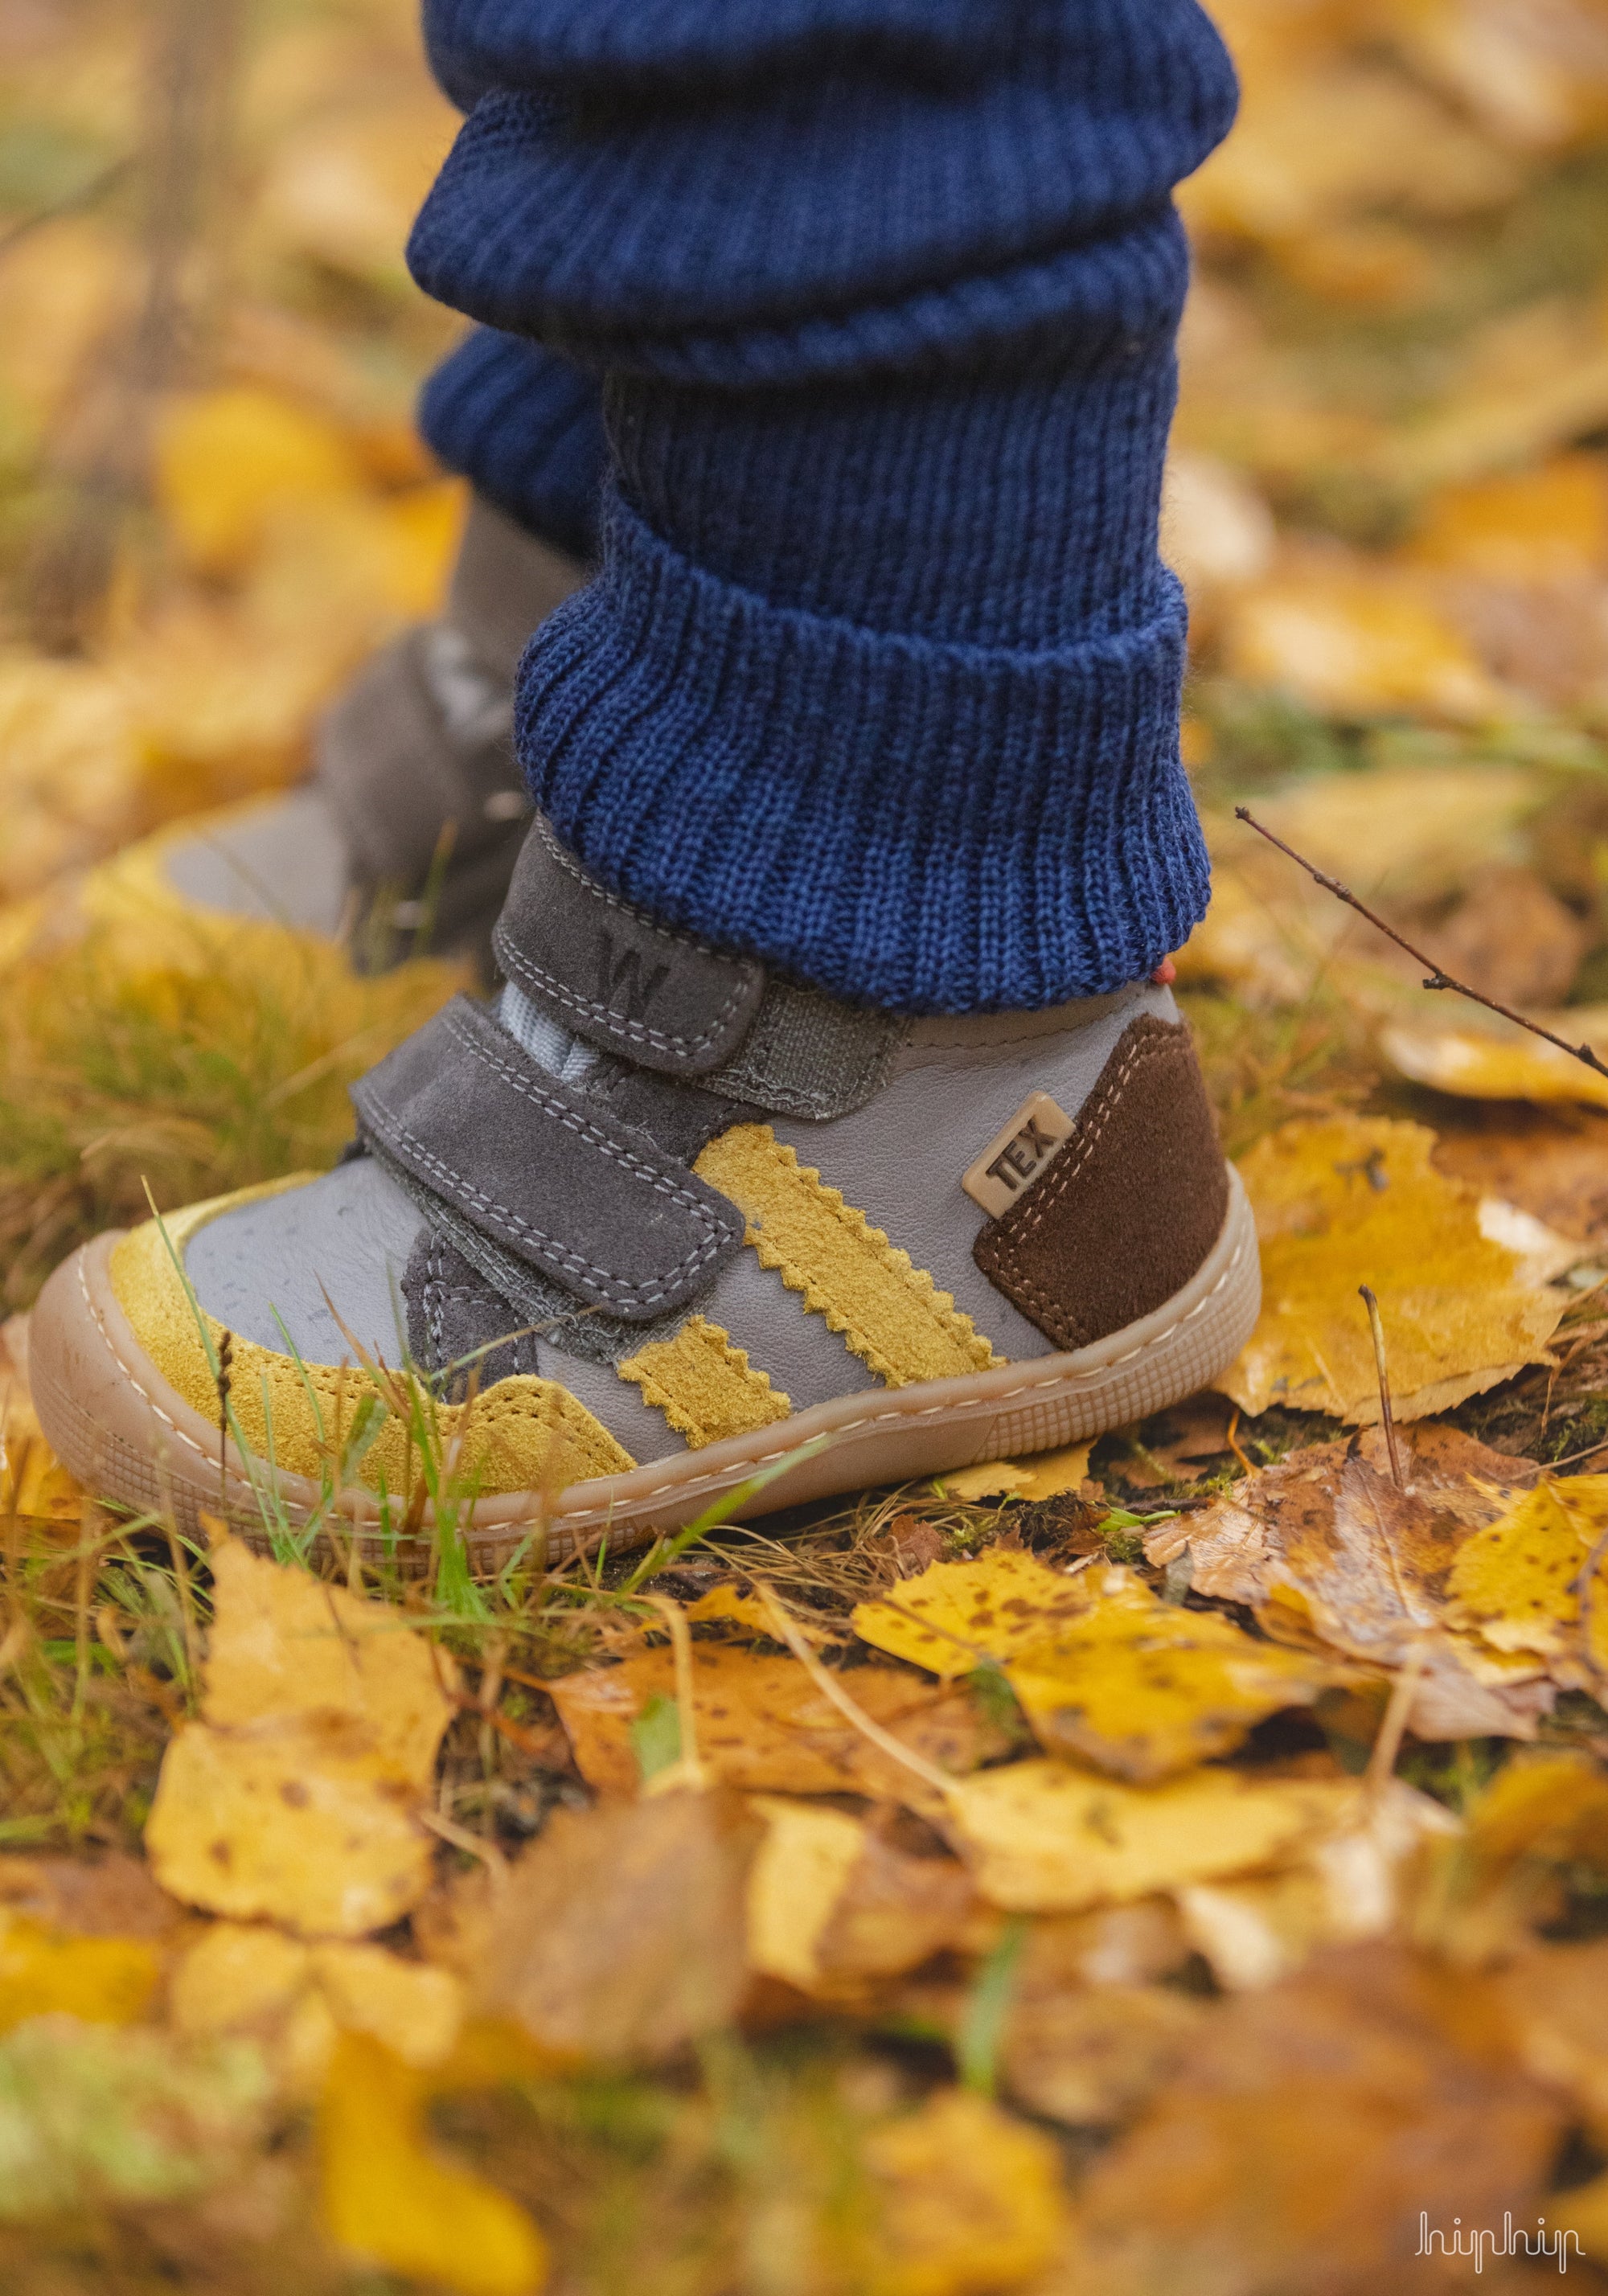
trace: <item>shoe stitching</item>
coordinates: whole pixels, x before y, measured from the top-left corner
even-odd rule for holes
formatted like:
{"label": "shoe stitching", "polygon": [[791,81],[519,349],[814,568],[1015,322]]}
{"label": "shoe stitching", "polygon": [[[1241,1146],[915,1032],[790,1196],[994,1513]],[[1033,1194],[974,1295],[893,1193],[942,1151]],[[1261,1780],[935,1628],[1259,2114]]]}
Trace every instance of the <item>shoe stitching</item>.
{"label": "shoe stitching", "polygon": [[1020,1269],[1020,1256],[1046,1217],[1059,1205],[1093,1155],[1117,1108],[1120,1095],[1136,1068],[1150,1060],[1177,1051],[1181,1030],[1169,1027],[1166,1037],[1146,1035],[1130,1052],[1115,1078],[1100,1095],[1095,1119],[1075,1159],[1059,1157],[1038,1187],[1032,1189],[1021,1206],[1021,1220],[998,1242],[1000,1273],[1008,1275],[1026,1302],[1047,1314],[1058,1314],[1062,1302]]}
{"label": "shoe stitching", "polygon": [[[1083,1373],[1046,1374],[987,1399],[995,1409],[1040,1390],[1071,1384],[1087,1384],[1163,1344],[1209,1307],[1232,1277],[1244,1256],[1245,1241],[1242,1238],[1235,1245],[1222,1273],[1202,1299],[1162,1331],[1109,1361]],[[950,1406],[940,1401],[914,1408],[891,1408],[865,1414],[831,1431],[836,1439],[882,1424],[913,1421],[939,1414]],[[686,1496],[731,1477],[733,1469],[687,1480],[675,1479],[655,1486],[632,1501],[634,1510],[672,1490]],[[787,1456],[797,1442],[742,1463],[739,1474],[744,1478]],[[610,1510],[593,1508],[594,1514]]]}
{"label": "shoe stitching", "polygon": [[695,1037],[664,1032],[618,1016],[611,1008],[576,991],[530,957],[500,925],[496,936],[499,953],[542,992],[570,1010],[587,1016],[617,1037],[683,1054],[699,1054],[719,1037],[734,1013],[763,974],[751,961],[734,960],[700,939],[664,926],[587,877],[560,844],[543,818],[537,815],[535,825],[544,845],[555,862],[592,898],[621,914],[676,950],[690,947],[697,953],[740,967],[737,980],[710,1023]]}
{"label": "shoe stitching", "polygon": [[78,1280],[82,1297],[110,1354],[144,1402],[173,1435],[204,1462],[211,1464],[209,1454],[163,1408],[124,1357],[86,1283],[85,1256],[80,1255],[78,1269]]}
{"label": "shoe stitching", "polygon": [[661,1300],[719,1253],[723,1241],[721,1223],[698,1198],[579,1116],[565,1103],[549,1097],[464,1029],[455,1016],[447,1014],[445,1025],[464,1048],[541,1110],[639,1180],[644,1180],[686,1212],[704,1234],[704,1241],[682,1257],[662,1279],[638,1284],[584,1257],[477,1186],[421,1140],[387,1099],[367,1079],[365,1094],[423,1163],[519,1234],[546,1247],[548,1255],[590,1290],[608,1300],[628,1298],[649,1304]]}
{"label": "shoe stitching", "polygon": [[[1045,1374],[986,1399],[996,1409],[1046,1389],[1089,1384],[1164,1344],[1211,1305],[1235,1273],[1245,1256],[1247,1238],[1240,1236],[1220,1274],[1202,1298],[1158,1332],[1121,1354],[1085,1372]],[[636,1510],[672,1491],[688,1496],[737,1477],[744,1478],[787,1456],[796,1441],[732,1467],[685,1479],[674,1478],[653,1486],[631,1502]],[[123,1357],[88,1289],[81,1255],[78,1273],[79,1288],[106,1348],[147,1405],[183,1443],[205,1463],[211,1456],[170,1418]],[[950,1406],[942,1400],[914,1407],[890,1407],[859,1416],[832,1431],[839,1439],[880,1425],[908,1423],[941,1414]],[[613,1502],[574,1512],[572,1520],[609,1519]],[[562,1528],[562,1514],[553,1520]]]}

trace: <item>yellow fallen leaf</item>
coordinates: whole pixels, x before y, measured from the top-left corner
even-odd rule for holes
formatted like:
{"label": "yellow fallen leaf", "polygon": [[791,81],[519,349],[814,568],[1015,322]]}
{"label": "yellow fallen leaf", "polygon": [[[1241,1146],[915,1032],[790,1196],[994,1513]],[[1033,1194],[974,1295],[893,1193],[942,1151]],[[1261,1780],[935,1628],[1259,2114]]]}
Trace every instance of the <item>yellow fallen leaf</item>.
{"label": "yellow fallen leaf", "polygon": [[1443,1847],[1418,1889],[1413,1933],[1451,1963],[1470,1966],[1505,1958],[1531,1941],[1534,1928],[1558,1916],[1584,1874],[1608,1883],[1608,1777],[1588,1755],[1571,1751],[1522,1757],[1508,1762],[1465,1807],[1464,1837]]}
{"label": "yellow fallen leaf", "polygon": [[153,1994],[160,1971],[160,1958],[152,1944],[141,1939],[62,1934],[22,1915],[0,1909],[0,2031],[28,2018],[61,2013],[89,2022],[119,2024],[138,2020]]}
{"label": "yellow fallen leaf", "polygon": [[777,1977],[808,1992],[819,1978],[819,1942],[861,1857],[866,1831],[863,1821],[830,1806],[763,1796],[753,1804],[767,1827],[749,1874],[747,1890],[747,1936],[750,1964],[759,1972]]}
{"label": "yellow fallen leaf", "polygon": [[753,1594],[742,1592],[735,1585],[726,1581],[712,1588],[685,1608],[689,1622],[741,1625],[758,1637],[775,1640],[775,1623],[760,1600]]}
{"label": "yellow fallen leaf", "polygon": [[1335,1678],[1328,1664],[1254,1639],[1228,1620],[1166,1603],[1126,1570],[1111,1567],[1068,1578],[1016,1550],[995,1547],[972,1562],[935,1564],[890,1595],[858,1606],[853,1622],[863,1639],[948,1677],[989,1661],[1000,1666],[1043,1746],[1136,1781],[1155,1779],[1230,1749],[1263,1717],[1287,1706],[1309,1703]]}
{"label": "yellow fallen leaf", "polygon": [[197,567],[212,574],[240,570],[259,545],[271,517],[288,502],[324,500],[363,491],[362,472],[341,433],[322,415],[256,386],[234,385],[171,400],[164,410],[157,443],[156,481],[159,510]]}
{"label": "yellow fallen leaf", "polygon": [[1214,1383],[1252,1415],[1276,1403],[1368,1424],[1379,1417],[1377,1370],[1358,1286],[1367,1283],[1378,1297],[1387,1345],[1395,1413],[1403,1422],[1445,1409],[1539,1361],[1564,1309],[1564,1297],[1527,1276],[1519,1255],[1484,1233],[1474,1191],[1440,1175],[1430,1161],[1435,1136],[1423,1127],[1380,1118],[1295,1119],[1258,1142],[1239,1167],[1256,1213],[1263,1267],[1263,1306],[1257,1330],[1235,1365]]}
{"label": "yellow fallen leaf", "polygon": [[1282,688],[1320,712],[1356,719],[1409,709],[1456,722],[1482,723],[1500,717],[1510,705],[1501,688],[1482,667],[1461,636],[1410,581],[1378,570],[1302,573],[1288,568],[1236,600],[1226,620],[1225,655],[1232,673],[1251,684]]}
{"label": "yellow fallen leaf", "polygon": [[257,1557],[229,1538],[213,1549],[214,1617],[201,1720],[181,1729],[166,1753],[146,1833],[148,1856],[161,1884],[186,1902],[242,1920],[266,1915],[307,1935],[357,1936],[397,1920],[425,1894],[431,1871],[431,1841],[412,1815],[433,1772],[435,1752],[452,1711],[453,1664],[390,1609]]}
{"label": "yellow fallen leaf", "polygon": [[442,2161],[427,2143],[423,2118],[429,2079],[367,2034],[345,2033],[334,2048],[320,2106],[319,2132],[323,2211],[327,2230],[339,2245],[388,2270],[444,2286],[458,2296],[533,2296],[546,2283],[549,2266],[546,2244],[529,2216],[513,2200],[465,2168]]}
{"label": "yellow fallen leaf", "polygon": [[[1381,1028],[1380,1048],[1399,1074],[1456,1097],[1608,1107],[1608,1079],[1563,1050],[1492,1016],[1490,1020],[1448,1019],[1442,1022],[1396,1020]],[[1543,1016],[1546,1024],[1574,1044],[1585,1043],[1601,1057],[1608,1053],[1608,1012],[1596,1005]]]}
{"label": "yellow fallen leaf", "polygon": [[310,1980],[311,1948],[305,1943],[267,1925],[219,1921],[208,1927],[187,1950],[175,1970],[168,1995],[173,2022],[179,2031],[196,2035],[260,2029],[278,2020],[290,2010]]}
{"label": "yellow fallen leaf", "polygon": [[1458,1836],[1461,1824],[1444,1806],[1394,1778],[1382,1792],[1364,1797],[1338,1827],[1316,1838],[1285,1869],[1273,1874],[1187,1885],[1176,1894],[1185,1932],[1226,1990],[1263,1987],[1293,1972],[1319,1948],[1389,1934],[1399,1917],[1401,1877],[1424,1841]]}
{"label": "yellow fallen leaf", "polygon": [[1343,1823],[1358,1791],[1350,1782],[1269,1779],[1210,1768],[1150,1788],[1090,1776],[1047,1759],[986,1770],[948,1789],[946,1830],[988,1899],[1007,1911],[1060,1912],[1143,1897],[1151,1891],[1253,1869],[1301,1840]]}
{"label": "yellow fallen leaf", "polygon": [[1022,1549],[994,1547],[974,1561],[934,1563],[890,1594],[857,1605],[851,1620],[861,1639],[950,1681],[972,1672],[982,1662],[1005,1663],[1087,1610],[1089,1599],[1077,1578],[1057,1571]]}
{"label": "yellow fallen leaf", "polygon": [[202,1932],[176,1966],[168,1992],[169,2018],[175,2031],[192,2040],[248,2039],[258,2048],[283,2098],[310,2103],[319,2094],[338,2030],[327,2000],[314,1982],[311,1950],[306,1944],[265,1924],[217,1921]]}
{"label": "yellow fallen leaf", "polygon": [[1058,2150],[1049,2138],[967,2090],[940,2089],[908,2115],[871,2131],[863,2152],[875,2197],[877,2218],[868,2277],[872,2296],[972,2296],[1017,2287],[1050,2266],[1067,2216]]}
{"label": "yellow fallen leaf", "polygon": [[1005,1495],[1037,1501],[1078,1490],[1086,1478],[1092,1444],[1084,1442],[1022,1459],[987,1463],[945,1474],[937,1485],[947,1497],[970,1503]]}
{"label": "yellow fallen leaf", "polygon": [[367,2032],[409,2065],[430,2069],[447,2064],[457,2045],[464,2013],[462,1980],[447,1969],[410,1961],[381,1947],[341,1942],[307,1943],[265,1924],[218,1921],[201,1932],[174,1972],[169,1995],[170,2013],[176,2030],[191,2036],[250,2035],[267,2047],[283,2088],[298,2096],[316,2095],[339,2031]]}
{"label": "yellow fallen leaf", "polygon": [[322,1943],[312,1949],[312,1971],[341,2030],[370,2034],[406,2062],[420,2069],[446,2064],[454,2052],[464,2021],[464,1990],[461,1980],[445,1968],[410,1961],[375,1944]]}
{"label": "yellow fallen leaf", "polygon": [[1544,1479],[1517,1497],[1497,1521],[1473,1533],[1458,1550],[1447,1582],[1448,1616],[1501,1652],[1531,1652],[1547,1660],[1555,1679],[1578,1681],[1578,1687],[1590,1687],[1608,1661],[1608,1607],[1601,1584],[1603,1557],[1599,1554],[1587,1645],[1582,1631],[1582,1575],[1608,1529],[1608,1474]]}
{"label": "yellow fallen leaf", "polygon": [[1608,473],[1599,455],[1578,453],[1555,456],[1537,467],[1446,488],[1431,499],[1406,554],[1415,562],[1504,582],[1546,583],[1600,571],[1608,559]]}
{"label": "yellow fallen leaf", "polygon": [[453,1660],[406,1624],[393,1606],[361,1599],[310,1574],[254,1556],[239,1540],[227,1539],[213,1549],[210,1561],[215,1589],[214,1621],[205,1670],[203,1712],[207,1723],[222,1729],[299,1721],[316,1714],[348,1717],[380,1763],[421,1786],[432,1775],[436,1751],[453,1711],[450,1694],[458,1679]]}
{"label": "yellow fallen leaf", "polygon": [[1112,1569],[1087,1573],[1090,1606],[1083,1616],[1062,1623],[1045,1640],[1019,1650],[1005,1669],[1007,1679],[1043,1747],[1136,1782],[1156,1780],[1234,1748],[1265,1717],[1287,1707],[1309,1704],[1335,1679],[1334,1669],[1321,1660],[1255,1639],[1227,1619],[1163,1603],[1128,1570]]}
{"label": "yellow fallen leaf", "polygon": [[432,1840],[412,1816],[418,1795],[411,1779],[364,1746],[315,1724],[272,1726],[262,1734],[226,1733],[198,1722],[184,1726],[167,1750],[146,1832],[146,1849],[160,1885],[187,1903],[244,1921],[265,1915],[308,1935],[357,1936],[389,1925],[418,1903],[429,1888]]}

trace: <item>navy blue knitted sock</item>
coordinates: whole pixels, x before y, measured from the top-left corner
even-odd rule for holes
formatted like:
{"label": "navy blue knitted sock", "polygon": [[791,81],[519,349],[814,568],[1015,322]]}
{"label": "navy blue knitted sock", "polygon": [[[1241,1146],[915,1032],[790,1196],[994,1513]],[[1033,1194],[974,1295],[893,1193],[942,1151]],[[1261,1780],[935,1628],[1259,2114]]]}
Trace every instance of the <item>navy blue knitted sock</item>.
{"label": "navy blue knitted sock", "polygon": [[588,562],[597,556],[600,495],[606,463],[597,380],[526,339],[483,327],[475,329],[431,374],[421,396],[418,423],[426,441],[444,466],[469,479],[479,493],[530,531]]}
{"label": "navy blue knitted sock", "polygon": [[611,455],[600,578],[547,622],[525,659],[519,746],[537,800],[594,871],[649,908],[852,998],[916,1011],[1032,1007],[1139,978],[1182,940],[1205,906],[1205,859],[1176,749],[1184,608],[1156,554],[1157,504],[1187,260],[1169,191],[1225,132],[1235,100],[1227,58],[1194,0],[660,0],[652,10],[582,0],[432,0],[431,48],[447,84],[475,108],[416,228],[410,255],[423,285],[495,327],[538,338],[604,373]]}

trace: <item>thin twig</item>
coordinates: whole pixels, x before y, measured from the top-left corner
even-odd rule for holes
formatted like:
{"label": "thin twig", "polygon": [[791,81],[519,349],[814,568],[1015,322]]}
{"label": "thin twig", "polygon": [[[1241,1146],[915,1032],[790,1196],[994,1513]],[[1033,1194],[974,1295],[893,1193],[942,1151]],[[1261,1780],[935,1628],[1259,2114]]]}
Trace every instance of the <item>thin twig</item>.
{"label": "thin twig", "polygon": [[1392,1479],[1399,1492],[1406,1489],[1391,1403],[1384,1336],[1377,1299],[1370,1287],[1366,1284],[1358,1287],[1367,1311],[1376,1365],[1382,1430],[1385,1436]]}
{"label": "thin twig", "polygon": [[494,1890],[500,1890],[511,1878],[508,1862],[496,1844],[474,1834],[441,1813],[426,1808],[420,1808],[414,1814],[421,1824],[448,1844],[485,1865]]}
{"label": "thin twig", "polygon": [[1402,1742],[1426,1660],[1425,1646],[1418,1642],[1394,1682],[1381,1727],[1371,1753],[1364,1780],[1365,1793],[1377,1796],[1393,1777]]}
{"label": "thin twig", "polygon": [[1235,807],[1235,816],[1306,872],[1317,883],[1355,911],[1418,964],[1429,969],[1422,985],[1428,990],[1448,990],[1479,1004],[1546,1042],[1602,1076],[1608,1077],[1608,1066],[1586,1044],[1574,1045],[1530,1019],[1445,972],[1429,955],[1411,943],[1360,900],[1346,885],[1321,870],[1256,819],[1246,807]]}

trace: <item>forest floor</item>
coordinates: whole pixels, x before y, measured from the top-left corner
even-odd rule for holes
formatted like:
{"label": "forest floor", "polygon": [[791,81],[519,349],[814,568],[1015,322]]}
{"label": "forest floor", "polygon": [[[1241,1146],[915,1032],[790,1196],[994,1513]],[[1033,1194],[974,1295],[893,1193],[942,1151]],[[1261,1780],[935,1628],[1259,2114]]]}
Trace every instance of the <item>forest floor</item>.
{"label": "forest floor", "polygon": [[[1601,0],[1234,1],[1219,10],[1246,83],[1243,125],[1183,195],[1199,256],[1164,523],[1194,626],[1185,742],[1215,862],[1213,908],[1179,959],[1179,992],[1263,1237],[1263,1321],[1219,1389],[1081,1448],[787,1515],[734,1514],[644,1554],[546,1567],[535,1542],[477,1579],[444,1510],[429,1572],[414,1578],[265,1518],[260,1552],[114,1514],[52,1459],[28,1398],[27,1310],[53,1265],[96,1230],[335,1158],[349,1129],[346,1086],[460,984],[427,950],[381,978],[290,930],[191,931],[141,906],[132,857],[168,822],[293,783],[319,709],[369,651],[439,599],[464,506],[413,435],[412,395],[457,324],[410,287],[399,250],[454,123],[425,76],[406,0],[16,0],[0,38],[0,2285],[22,2296],[383,2296],[414,2286],[471,2296],[1369,2296],[1452,2284],[1517,2290],[1539,2268],[1608,2288],[1608,1076],[1486,1006],[1423,988],[1425,970],[1236,816],[1254,818],[1480,995],[1608,1061],[1608,30]],[[400,1383],[382,1397],[431,1443],[431,1399]]]}

